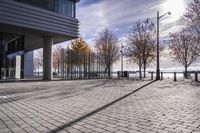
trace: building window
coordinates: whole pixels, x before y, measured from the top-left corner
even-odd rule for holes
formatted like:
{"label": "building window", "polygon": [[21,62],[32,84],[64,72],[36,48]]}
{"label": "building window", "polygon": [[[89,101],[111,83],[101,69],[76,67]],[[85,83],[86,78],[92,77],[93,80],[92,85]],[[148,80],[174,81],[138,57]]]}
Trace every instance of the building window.
{"label": "building window", "polygon": [[41,8],[55,12],[59,14],[61,14],[68,17],[72,17],[75,18],[76,3],[70,0],[14,0],[16,1],[31,5]]}
{"label": "building window", "polygon": [[58,0],[57,3],[57,13],[62,14],[62,15],[75,18],[75,4],[76,6],[75,2],[74,2],[67,0]]}
{"label": "building window", "polygon": [[16,1],[31,5],[41,8],[46,9],[51,11],[55,11],[55,4],[56,0],[14,0]]}
{"label": "building window", "polygon": [[74,17],[75,19],[76,15],[76,5],[73,1],[72,6],[72,17]]}

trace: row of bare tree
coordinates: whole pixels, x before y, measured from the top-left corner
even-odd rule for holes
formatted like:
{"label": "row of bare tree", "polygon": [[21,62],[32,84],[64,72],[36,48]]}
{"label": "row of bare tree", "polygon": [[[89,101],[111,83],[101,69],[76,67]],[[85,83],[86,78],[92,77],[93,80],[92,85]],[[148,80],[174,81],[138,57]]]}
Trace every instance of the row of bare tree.
{"label": "row of bare tree", "polygon": [[[111,30],[107,29],[102,29],[104,30],[100,31],[95,40],[95,48],[93,51],[92,49],[86,42],[83,38],[81,38],[71,41],[71,43],[66,47],[68,48],[64,48],[59,45],[60,46],[54,46],[53,51],[53,64],[54,72],[58,74],[59,75],[61,67],[62,62],[62,50],[65,49],[64,51],[73,52],[73,54],[77,54],[77,58],[79,53],[96,53],[100,59],[101,65],[103,65],[105,69],[105,72],[109,74],[108,75],[110,78],[111,65],[119,59],[119,51],[118,40],[113,34]],[[38,50],[34,58],[34,68],[35,72],[37,71],[39,76],[39,71],[40,71],[43,65],[43,55],[42,50]],[[81,60],[76,58],[75,59],[76,55],[74,55],[74,56],[70,61],[66,60],[63,60],[67,64],[68,62],[68,65],[81,65]]]}
{"label": "row of bare tree", "polygon": [[[58,76],[60,73],[60,72],[62,61],[62,50],[64,49],[61,45],[57,45],[53,47],[53,64],[54,74],[55,72]],[[69,47],[67,47],[65,51],[74,51],[75,53],[82,52],[90,52],[91,50],[91,49],[87,43],[82,39],[84,38],[79,38],[79,39],[72,41]],[[34,63],[34,71],[38,73],[39,76],[39,73],[43,65],[43,51],[40,49],[41,50],[37,50],[36,54],[35,52]],[[63,61],[68,62],[67,60],[63,60]],[[72,61],[69,62],[72,63]]]}
{"label": "row of bare tree", "polygon": [[[184,19],[181,24],[184,25],[184,29],[183,29],[179,32],[170,34],[170,43],[169,47],[173,56],[174,60],[183,65],[185,69],[185,73],[184,75],[186,79],[188,76],[188,67],[199,59],[200,55],[200,1],[198,0],[194,0],[193,2],[189,4],[186,14],[184,14]],[[142,78],[141,73],[142,67],[144,71],[144,77],[146,77],[145,72],[148,65],[153,62],[156,56],[156,43],[155,24],[147,19],[144,21],[138,21],[131,26],[129,35],[127,38],[127,46],[125,52],[126,57],[131,61],[135,63],[139,66],[140,76],[140,78]],[[161,46],[161,50],[162,52],[163,46]]]}

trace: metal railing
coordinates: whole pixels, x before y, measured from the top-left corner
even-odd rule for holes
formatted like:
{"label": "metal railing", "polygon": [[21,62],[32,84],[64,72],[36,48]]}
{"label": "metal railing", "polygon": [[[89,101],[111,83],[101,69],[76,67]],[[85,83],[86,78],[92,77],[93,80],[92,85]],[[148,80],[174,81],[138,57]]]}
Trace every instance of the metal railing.
{"label": "metal railing", "polygon": [[[184,78],[195,80],[193,81],[198,81],[199,83],[200,79],[199,81],[200,77],[200,72],[198,71],[190,71],[188,72],[187,73],[187,77],[185,77],[185,72],[161,72],[160,74],[161,80],[168,78],[170,78],[174,80],[175,81],[179,80],[180,79],[186,79]],[[154,80],[155,76],[156,73],[154,72],[149,72],[151,76],[151,80]]]}
{"label": "metal railing", "polygon": [[[61,56],[61,69],[60,74],[57,74],[57,77],[61,76],[60,77],[63,79],[94,79],[111,78],[112,68],[110,61],[106,61],[101,55],[91,52],[78,52],[70,50],[66,50],[62,49]],[[56,74],[54,75],[55,77],[56,75]]]}

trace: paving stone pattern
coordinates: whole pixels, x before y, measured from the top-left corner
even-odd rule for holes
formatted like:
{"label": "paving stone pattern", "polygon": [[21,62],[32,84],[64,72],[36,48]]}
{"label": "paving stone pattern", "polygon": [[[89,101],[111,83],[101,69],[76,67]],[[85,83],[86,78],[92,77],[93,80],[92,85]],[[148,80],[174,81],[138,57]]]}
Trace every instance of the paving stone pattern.
{"label": "paving stone pattern", "polygon": [[182,81],[174,82],[169,80],[159,81],[153,83],[130,95],[129,94],[138,88],[150,82],[151,81],[125,80],[82,80],[78,81],[63,81],[41,82],[28,82],[6,83],[0,83],[0,133],[52,133],[56,132],[63,133],[157,133],[200,133],[200,85],[197,84],[190,81]]}

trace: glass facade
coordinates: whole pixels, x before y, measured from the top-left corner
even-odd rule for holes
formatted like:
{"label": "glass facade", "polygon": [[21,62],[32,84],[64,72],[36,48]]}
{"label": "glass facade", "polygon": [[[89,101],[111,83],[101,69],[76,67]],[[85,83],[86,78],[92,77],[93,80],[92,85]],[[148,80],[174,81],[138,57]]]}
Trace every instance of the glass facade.
{"label": "glass facade", "polygon": [[67,0],[58,0],[57,3],[57,12],[60,14],[62,14],[66,16],[74,17],[75,19],[75,2],[74,2]]}
{"label": "glass facade", "polygon": [[[16,78],[16,76],[15,74],[17,70],[16,71],[17,64],[20,64],[20,70],[19,70],[22,76],[20,77],[23,78],[23,74],[24,58],[24,37],[22,36],[17,35],[13,34],[5,33],[0,33],[0,59],[1,57],[0,64],[0,79],[11,79]],[[17,62],[17,57],[21,59],[18,61]]]}
{"label": "glass facade", "polygon": [[55,12],[59,14],[61,14],[68,17],[72,17],[74,18],[76,17],[75,13],[76,9],[76,3],[70,0],[14,0],[16,1],[25,3],[31,5],[41,8]]}

